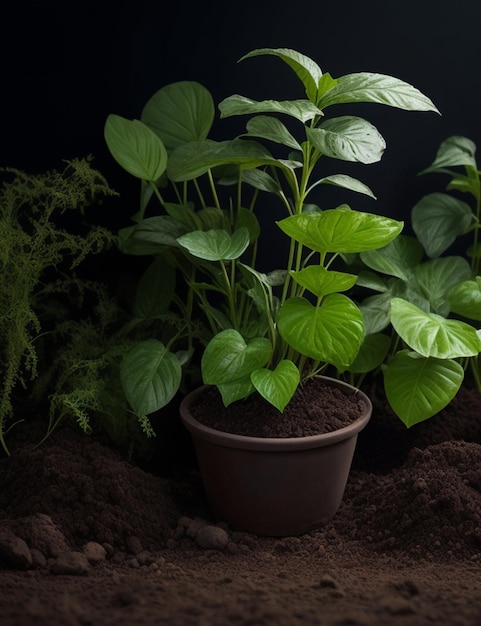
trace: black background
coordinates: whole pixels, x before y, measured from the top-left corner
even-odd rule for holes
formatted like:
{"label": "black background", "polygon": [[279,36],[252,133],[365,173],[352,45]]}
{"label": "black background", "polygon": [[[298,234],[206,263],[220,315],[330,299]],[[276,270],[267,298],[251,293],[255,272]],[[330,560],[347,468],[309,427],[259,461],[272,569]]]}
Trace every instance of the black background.
{"label": "black background", "polygon": [[[336,198],[358,208],[406,219],[413,204],[426,192],[444,187],[440,177],[417,177],[417,173],[432,162],[439,143],[451,134],[460,134],[480,143],[481,86],[480,55],[481,2],[475,0],[457,3],[440,0],[394,1],[380,0],[320,2],[313,0],[247,0],[243,2],[166,2],[162,0],[120,0],[114,4],[100,1],[30,2],[2,8],[2,69],[0,165],[20,168],[32,173],[57,167],[62,160],[93,153],[96,166],[105,174],[113,186],[128,195],[136,185],[112,160],[103,141],[103,126],[108,113],[138,118],[145,102],[162,85],[177,80],[198,80],[210,89],[217,101],[236,92],[257,99],[303,97],[302,87],[282,61],[268,56],[236,63],[250,49],[264,47],[291,47],[312,57],[324,71],[336,76],[358,71],[374,71],[393,75],[416,86],[432,99],[442,114],[396,111],[380,105],[361,105],[350,113],[362,115],[375,124],[387,141],[387,149],[380,164],[352,166],[337,162],[330,170],[350,173],[370,185],[378,197],[377,202],[348,192]],[[227,120],[215,121],[219,138],[227,138],[225,132]],[[134,212],[129,206],[126,218]]]}

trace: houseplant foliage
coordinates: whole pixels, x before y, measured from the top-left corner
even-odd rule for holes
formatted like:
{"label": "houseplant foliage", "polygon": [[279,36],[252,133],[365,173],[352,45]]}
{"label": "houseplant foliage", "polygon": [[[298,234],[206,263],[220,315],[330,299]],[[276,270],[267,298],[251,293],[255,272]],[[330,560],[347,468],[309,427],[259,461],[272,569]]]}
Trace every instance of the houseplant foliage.
{"label": "houseplant foliage", "polygon": [[[270,54],[286,64],[301,82],[304,92],[298,99],[258,101],[236,94],[219,103],[220,117],[249,116],[244,134],[224,141],[209,139],[216,114],[211,94],[198,82],[180,81],[161,88],[147,101],[139,120],[129,120],[111,113],[105,123],[105,140],[113,156],[128,173],[141,180],[140,209],[133,217],[133,224],[120,232],[121,249],[129,254],[152,255],[185,279],[185,292],[177,288],[164,295],[186,325],[167,345],[154,338],[133,347],[122,360],[124,389],[131,406],[137,413],[148,413],[167,403],[181,384],[183,365],[189,362],[195,343],[194,321],[203,318],[207,333],[200,336],[202,381],[217,386],[226,406],[257,391],[282,412],[301,382],[330,368],[343,373],[355,359],[365,334],[363,314],[348,294],[358,278],[335,267],[342,256],[382,248],[398,236],[404,225],[397,220],[354,210],[346,204],[321,210],[313,196],[321,185],[331,185],[374,198],[373,192],[359,180],[342,173],[324,176],[317,171],[325,158],[367,164],[378,162],[385,150],[385,140],[369,121],[353,115],[327,116],[334,106],[362,102],[382,104],[407,110],[438,111],[432,102],[414,87],[394,77],[372,73],[356,73],[335,78],[321,70],[315,61],[295,50],[264,48],[247,53],[242,60]],[[267,244],[261,235],[260,220],[269,209],[269,197],[285,210],[284,217],[268,228],[280,228],[286,237],[286,260],[284,266],[265,272],[258,264],[258,250]],[[175,348],[185,340],[187,344],[179,357]],[[163,299],[158,291],[150,295],[151,300]]]}
{"label": "houseplant foliage", "polygon": [[[33,394],[33,383],[50,368],[55,361],[54,353],[55,335],[68,316],[77,315],[83,296],[91,288],[88,281],[77,278],[74,271],[87,256],[101,252],[115,237],[102,227],[89,226],[85,230],[78,221],[76,228],[66,228],[66,220],[72,212],[81,217],[87,208],[114,193],[103,176],[93,168],[90,158],[67,161],[63,169],[34,175],[12,168],[3,168],[0,197],[2,252],[0,258],[1,277],[0,282],[1,309],[0,320],[1,351],[0,378],[0,444],[4,453],[9,454],[6,435],[19,418],[18,406],[21,400],[30,400]],[[46,387],[48,393],[54,392],[52,387]],[[68,336],[62,339],[68,343]]]}
{"label": "houseplant foliage", "polygon": [[[357,359],[348,369],[359,374],[370,370],[370,363],[382,362],[386,395],[394,411],[408,427],[434,415],[447,405],[457,393],[464,380],[465,371],[469,366],[475,386],[481,391],[479,356],[481,348],[481,334],[478,329],[481,318],[481,278],[480,273],[481,249],[479,241],[480,217],[480,174],[475,157],[476,145],[467,137],[451,136],[441,143],[434,161],[422,174],[438,173],[449,177],[446,191],[427,194],[413,207],[411,216],[414,236],[402,235],[382,249],[360,253],[360,257],[368,271],[361,271],[358,284],[374,290],[377,294],[368,296],[361,305],[366,325],[366,337]],[[449,253],[455,243],[459,246],[468,238],[471,245],[457,254]]]}

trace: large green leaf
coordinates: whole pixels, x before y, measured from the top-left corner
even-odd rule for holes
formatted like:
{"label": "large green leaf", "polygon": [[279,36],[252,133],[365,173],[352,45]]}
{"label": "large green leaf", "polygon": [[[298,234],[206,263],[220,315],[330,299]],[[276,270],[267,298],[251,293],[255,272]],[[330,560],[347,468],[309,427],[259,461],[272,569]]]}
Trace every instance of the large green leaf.
{"label": "large green leaf", "polygon": [[232,260],[240,257],[250,244],[249,230],[245,227],[241,227],[231,234],[224,230],[216,229],[211,229],[207,231],[194,231],[186,234],[178,238],[178,242],[180,246],[186,249],[194,256],[209,261]]}
{"label": "large green leaf", "polygon": [[451,136],[442,142],[438,149],[435,159],[431,165],[422,172],[423,174],[429,172],[442,171],[446,168],[461,166],[469,167],[477,169],[477,165],[475,156],[476,150],[476,144],[471,140],[462,136]]}
{"label": "large green leaf", "polygon": [[154,339],[148,339],[132,347],[124,356],[120,365],[120,376],[125,395],[129,403],[135,412],[141,415],[147,415],[158,410],[169,403],[175,395],[179,388],[182,376],[180,363],[176,356],[169,352],[165,346],[159,341]]}
{"label": "large green leaf", "polygon": [[167,85],[156,92],[147,102],[142,111],[141,120],[156,132],[167,148],[172,149],[184,143],[203,140],[207,138],[213,123],[215,114],[215,106],[211,95],[207,89],[197,82],[191,81],[182,81]]}
{"label": "large green leaf", "polygon": [[458,256],[452,256],[432,259],[414,268],[413,273],[419,288],[421,292],[430,303],[432,311],[441,315],[447,317],[451,309],[448,299],[448,291],[452,286],[469,279],[471,275],[471,269],[469,264],[465,258]]}
{"label": "large green leaf", "polygon": [[481,321],[481,276],[477,276],[472,280],[463,281],[451,288],[448,294],[449,303],[453,312],[472,320]]}
{"label": "large green leaf", "polygon": [[171,153],[168,164],[168,175],[171,180],[180,182],[195,179],[209,170],[222,165],[236,165],[243,169],[249,169],[265,165],[281,166],[279,162],[271,156],[267,149],[257,142],[237,139],[220,142],[208,140],[181,145]]}
{"label": "large green leaf", "polygon": [[107,145],[113,157],[122,168],[132,175],[143,180],[155,182],[159,179],[166,169],[167,165],[167,151],[159,137],[147,126],[139,120],[128,120],[118,115],[110,114],[107,118],[104,128],[104,137]]}
{"label": "large green leaf", "polygon": [[346,296],[336,293],[325,297],[320,306],[314,306],[307,300],[303,298],[292,298],[284,302],[279,312],[278,323],[279,331],[284,340],[298,352],[308,357],[335,365],[341,371],[350,365],[356,356],[362,341],[364,333],[364,326],[362,313],[356,305]]}
{"label": "large green leaf", "polygon": [[338,83],[324,94],[318,102],[319,108],[323,109],[334,104],[364,102],[376,103],[390,106],[406,110],[427,111],[439,112],[431,100],[416,88],[401,80],[391,76],[377,73],[362,72],[345,75],[337,79]]}
{"label": "large green leaf", "polygon": [[325,156],[342,160],[367,164],[378,162],[382,156],[386,147],[385,140],[375,127],[369,122],[361,118],[352,116],[343,116],[323,121],[317,128],[306,127],[306,134],[309,141]]}
{"label": "large green leaf", "polygon": [[473,327],[459,320],[447,319],[436,314],[425,312],[415,305],[400,298],[393,298],[391,302],[391,323],[398,334],[407,345],[424,357],[431,357],[445,359],[476,356],[481,351],[481,341]]}
{"label": "large green leaf", "polygon": [[247,343],[239,332],[234,329],[226,329],[213,337],[206,347],[202,356],[201,366],[204,383],[209,384],[220,385],[241,379],[266,365],[272,354],[271,342],[265,338],[254,338]]}
{"label": "large green leaf", "polygon": [[300,374],[298,368],[292,361],[286,360],[282,360],[277,365],[275,369],[271,370],[263,368],[252,372],[251,376],[251,380],[254,386],[261,396],[274,406],[282,413],[292,398],[299,385],[300,379]]}
{"label": "large green leaf", "polygon": [[328,270],[322,266],[312,265],[297,272],[290,273],[294,280],[300,285],[311,292],[318,297],[322,297],[330,293],[346,291],[352,287],[356,282],[356,275],[336,271]]}
{"label": "large green leaf", "polygon": [[284,48],[263,48],[253,50],[242,57],[240,61],[251,57],[263,55],[273,55],[279,58],[292,68],[304,85],[308,98],[314,102],[316,101],[320,82],[323,75],[320,67],[309,57],[292,49]]}
{"label": "large green leaf", "polygon": [[281,144],[300,151],[302,150],[301,146],[281,121],[274,117],[264,116],[256,116],[248,121],[246,127],[248,136],[259,137]]}
{"label": "large green leaf", "polygon": [[399,234],[403,227],[403,223],[392,219],[364,212],[353,211],[344,206],[319,212],[307,212],[297,215],[290,216],[278,222],[281,229],[290,237],[316,251],[323,253],[354,253],[380,247],[386,245]]}
{"label": "large green leaf", "polygon": [[406,281],[410,280],[412,276],[412,269],[420,263],[423,257],[423,249],[420,243],[414,238],[402,234],[385,246],[379,249],[361,252],[360,256],[363,263],[370,268],[387,275],[394,276]]}
{"label": "large green leaf", "polygon": [[394,411],[408,428],[435,415],[451,402],[462,384],[464,373],[462,366],[455,361],[421,357],[420,355],[405,350],[397,353],[384,370],[384,383],[386,396],[390,405]]}
{"label": "large green leaf", "polygon": [[226,98],[219,104],[219,108],[222,118],[238,115],[249,115],[266,113],[283,114],[292,117],[304,123],[322,115],[322,111],[308,100],[295,100],[281,101],[273,100],[257,101],[240,95],[236,94]]}
{"label": "large green leaf", "polygon": [[413,207],[411,215],[413,229],[417,237],[423,246],[428,256],[432,258],[440,256],[459,236],[467,232],[473,224],[474,218],[472,210],[468,204],[445,193],[435,192],[425,196]]}

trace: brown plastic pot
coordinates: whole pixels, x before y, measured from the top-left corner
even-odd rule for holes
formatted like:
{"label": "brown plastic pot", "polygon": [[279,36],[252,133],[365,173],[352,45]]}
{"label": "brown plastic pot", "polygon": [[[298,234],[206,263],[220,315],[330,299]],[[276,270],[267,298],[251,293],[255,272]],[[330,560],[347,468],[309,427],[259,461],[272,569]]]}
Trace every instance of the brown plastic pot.
{"label": "brown plastic pot", "polygon": [[365,406],[361,417],[342,429],[324,434],[294,438],[264,438],[236,435],[213,429],[202,424],[191,415],[189,408],[204,391],[206,386],[194,390],[183,399],[180,406],[181,419],[191,434],[207,499],[213,514],[217,519],[227,522],[232,529],[268,536],[286,536],[303,534],[317,528],[334,516],[342,501],[354,453],[358,434],[367,424],[371,416],[372,404],[365,394],[351,385],[330,377],[319,377],[327,382],[340,388],[347,394],[356,393]]}

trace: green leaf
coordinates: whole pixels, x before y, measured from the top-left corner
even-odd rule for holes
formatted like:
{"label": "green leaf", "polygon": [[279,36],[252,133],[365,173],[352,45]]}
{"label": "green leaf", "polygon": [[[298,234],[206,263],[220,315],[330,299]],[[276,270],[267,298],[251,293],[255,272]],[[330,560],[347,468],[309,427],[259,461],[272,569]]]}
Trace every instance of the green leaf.
{"label": "green leaf", "polygon": [[397,236],[403,227],[403,223],[392,219],[364,212],[353,211],[344,205],[335,209],[326,210],[321,213],[317,212],[309,212],[291,216],[277,222],[281,229],[290,237],[317,252],[326,253],[334,252],[347,253],[359,252],[384,246]]}
{"label": "green leaf", "polygon": [[476,150],[476,146],[474,142],[465,137],[456,135],[448,138],[441,143],[438,149],[435,159],[431,165],[420,173],[423,174],[430,172],[435,172],[447,168],[459,166],[471,167],[477,170],[477,165],[475,156]]}
{"label": "green leaf", "polygon": [[436,192],[425,196],[413,207],[411,216],[413,229],[417,237],[423,246],[428,256],[432,258],[440,256],[459,236],[468,232],[475,219],[472,210],[468,204],[447,194]]}
{"label": "green leaf", "polygon": [[318,128],[305,127],[308,140],[325,156],[352,162],[360,162],[366,164],[378,162],[381,158],[386,147],[384,138],[371,123],[359,117],[343,116],[324,121]]}
{"label": "green leaf", "polygon": [[366,335],[369,335],[380,332],[388,327],[390,323],[390,308],[392,296],[391,291],[386,291],[386,292],[367,297],[359,306],[363,315]]}
{"label": "green leaf", "polygon": [[451,309],[449,304],[448,295],[448,291],[452,286],[469,279],[471,275],[471,269],[467,260],[459,256],[432,259],[414,268],[413,273],[420,290],[430,304],[432,311],[441,315],[447,317]]}
{"label": "green leaf", "polygon": [[132,175],[143,180],[155,182],[159,179],[166,169],[167,165],[167,151],[159,137],[147,126],[138,120],[128,120],[118,115],[110,114],[107,118],[104,128],[104,137],[109,150],[113,157],[122,168]]}
{"label": "green leaf", "polygon": [[180,146],[171,153],[168,165],[168,174],[170,179],[178,182],[191,180],[200,176],[215,167],[223,165],[236,165],[243,169],[250,169],[264,165],[272,165],[280,167],[280,162],[273,158],[267,150],[257,142],[237,139],[220,142],[209,140],[189,143]]}
{"label": "green leaf", "polygon": [[218,384],[217,388],[221,395],[225,408],[237,400],[242,400],[246,398],[254,392],[255,388],[251,381],[250,375],[246,375],[244,378],[222,384]]}
{"label": "green leaf", "polygon": [[209,261],[232,260],[240,257],[249,245],[250,241],[248,228],[242,227],[237,230],[231,235],[227,231],[218,229],[211,229],[207,231],[193,231],[182,236],[177,239],[178,244],[194,256]]}
{"label": "green leaf", "polygon": [[399,298],[393,298],[391,302],[391,323],[398,334],[407,345],[424,357],[431,357],[443,359],[451,359],[475,356],[481,351],[481,341],[473,327],[459,320],[447,319],[436,314],[425,312],[413,304]]}
{"label": "green leaf", "polygon": [[274,406],[282,413],[292,398],[300,382],[300,376],[298,368],[292,361],[287,360],[283,360],[279,362],[274,370],[270,370],[263,368],[252,372],[251,376],[251,380],[254,386],[264,399]]}
{"label": "green leaf", "polygon": [[325,93],[316,104],[322,109],[335,104],[362,102],[376,103],[411,111],[431,111],[439,113],[438,109],[428,97],[411,85],[401,80],[391,76],[377,73],[362,72],[345,75],[337,79],[338,84]]}
{"label": "green leaf", "polygon": [[363,194],[375,199],[376,197],[370,188],[359,180],[344,174],[333,174],[318,180],[309,188],[308,192],[312,191],[313,188],[320,184],[328,184],[336,186]]}
{"label": "green leaf", "polygon": [[274,100],[256,101],[240,95],[235,94],[223,100],[219,105],[219,109],[221,113],[221,118],[225,118],[237,115],[249,115],[267,113],[284,114],[305,123],[317,117],[322,115],[322,111],[308,100],[296,100],[280,101]]}
{"label": "green leaf", "polygon": [[257,169],[252,169],[247,171],[242,171],[242,182],[249,184],[253,187],[260,190],[279,195],[283,190],[277,181],[265,171]]}
{"label": "green leaf", "polygon": [[464,377],[464,370],[460,364],[452,360],[441,360],[433,358],[424,358],[415,353],[405,350],[397,353],[384,370],[384,383],[386,396],[390,405],[394,411],[408,428],[431,417],[448,405],[455,396],[461,385]]}
{"label": "green leaf", "polygon": [[360,347],[364,333],[364,327],[362,314],[358,307],[348,298],[341,294],[330,294],[324,298],[320,306],[314,306],[304,298],[293,298],[286,300],[279,311],[278,322],[278,328],[281,335],[288,344],[301,354],[314,359],[332,364],[342,371],[352,363]]}
{"label": "green leaf", "polygon": [[156,92],[147,102],[142,111],[141,120],[154,131],[160,137],[167,148],[172,149],[185,143],[206,139],[211,129],[215,114],[215,106],[210,92],[198,82],[190,81],[182,81],[167,85]]}
{"label": "green leaf", "polygon": [[158,254],[164,250],[166,246],[172,246],[177,247],[177,238],[184,233],[184,228],[174,219],[169,216],[155,216],[143,220],[134,226],[119,230],[120,248],[124,253],[136,255],[143,255]]}
{"label": "green leaf", "polygon": [[422,245],[414,238],[402,234],[384,247],[374,250],[361,252],[360,256],[363,263],[370,268],[387,275],[394,276],[406,281],[411,280],[413,268],[417,266],[421,261],[424,255]]}
{"label": "green leaf", "polygon": [[322,297],[330,293],[346,291],[352,287],[356,282],[356,275],[335,271],[328,270],[321,266],[311,265],[297,272],[292,271],[290,274],[297,283],[318,297]]}
{"label": "green leaf", "polygon": [[251,57],[263,55],[273,55],[279,58],[292,68],[305,87],[307,96],[314,102],[316,101],[320,82],[323,75],[319,66],[310,58],[292,49],[284,48],[263,48],[253,50],[241,58],[240,61]]}
{"label": "green leaf", "polygon": [[174,268],[166,263],[163,258],[156,258],[150,265],[141,277],[137,288],[134,305],[134,315],[138,318],[146,320],[154,319],[167,311],[172,301],[174,295],[175,289],[176,276]]}
{"label": "green leaf", "polygon": [[147,415],[158,410],[169,403],[175,395],[179,388],[182,376],[180,363],[176,356],[169,352],[160,341],[153,339],[148,339],[137,344],[124,355],[120,365],[120,372],[121,382],[127,399],[133,410],[139,415]]}
{"label": "green leaf", "polygon": [[477,276],[472,280],[463,281],[451,288],[448,294],[448,298],[452,311],[457,314],[472,320],[481,321],[481,276]]}
{"label": "green leaf", "polygon": [[254,371],[265,366],[271,357],[272,349],[270,341],[265,338],[254,338],[247,343],[239,332],[234,329],[226,329],[213,337],[205,348],[201,361],[202,376],[205,384],[220,385],[241,379],[249,375]]}
{"label": "green leaf", "polygon": [[383,363],[388,353],[391,343],[390,337],[381,333],[373,333],[365,336],[358,353],[352,364],[348,367],[348,371],[354,373],[365,373],[373,371]]}
{"label": "green leaf", "polygon": [[246,126],[247,132],[247,136],[259,137],[277,143],[287,146],[296,150],[302,151],[301,146],[288,130],[283,123],[276,118],[265,116],[256,116],[248,121]]}

